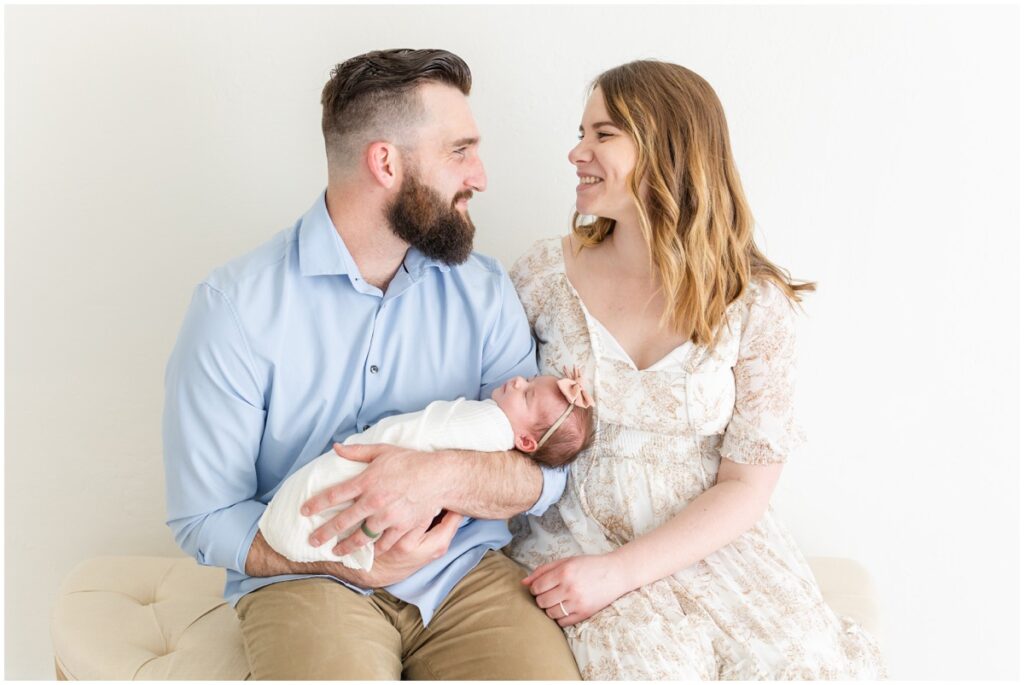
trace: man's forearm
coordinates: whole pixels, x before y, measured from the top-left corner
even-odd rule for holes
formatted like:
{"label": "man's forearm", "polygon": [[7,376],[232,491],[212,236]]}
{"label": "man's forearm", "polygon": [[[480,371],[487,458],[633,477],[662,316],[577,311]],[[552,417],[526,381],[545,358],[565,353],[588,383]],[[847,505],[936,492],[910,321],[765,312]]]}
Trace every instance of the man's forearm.
{"label": "man's forearm", "polygon": [[277,552],[267,543],[261,532],[257,531],[246,560],[245,571],[248,576],[263,577],[290,574],[330,575],[362,587],[369,587],[365,583],[367,579],[361,572],[345,567],[341,563],[319,562],[293,562]]}
{"label": "man's forearm", "polygon": [[531,508],[540,498],[543,488],[544,477],[538,464],[516,450],[501,453],[454,450],[438,453],[444,474],[445,489],[441,496],[446,508],[457,513],[481,519],[507,519]]}

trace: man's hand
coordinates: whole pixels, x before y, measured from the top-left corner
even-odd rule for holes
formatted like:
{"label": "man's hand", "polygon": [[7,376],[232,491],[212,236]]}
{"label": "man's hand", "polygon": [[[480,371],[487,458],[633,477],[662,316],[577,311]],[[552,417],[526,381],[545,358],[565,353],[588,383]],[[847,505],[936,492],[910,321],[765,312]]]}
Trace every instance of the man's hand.
{"label": "man's hand", "polygon": [[376,554],[372,569],[368,572],[351,569],[337,562],[293,562],[274,551],[258,531],[248,553],[245,570],[248,575],[261,577],[288,574],[330,575],[358,586],[369,588],[383,587],[403,580],[433,560],[441,557],[447,550],[462,520],[462,516],[448,511],[438,525],[428,531],[414,530],[402,537],[386,552]]}
{"label": "man's hand", "polygon": [[352,504],[314,531],[309,543],[316,547],[354,527],[355,531],[332,549],[339,555],[351,553],[371,540],[360,528],[361,523],[372,532],[380,534],[375,543],[375,551],[382,557],[400,542],[408,546],[407,537],[413,533],[423,534],[443,507],[444,495],[451,482],[444,467],[446,462],[438,452],[424,453],[388,445],[349,445],[334,444],[334,449],[340,458],[369,463],[368,468],[356,477],[326,489],[304,503],[300,513],[309,515],[350,500]]}
{"label": "man's hand", "polygon": [[376,554],[371,572],[354,571],[355,578],[352,582],[363,587],[371,588],[387,586],[405,579],[428,563],[443,556],[447,550],[463,518],[462,516],[453,512],[446,512],[440,523],[428,531],[414,530],[403,536],[385,552]]}

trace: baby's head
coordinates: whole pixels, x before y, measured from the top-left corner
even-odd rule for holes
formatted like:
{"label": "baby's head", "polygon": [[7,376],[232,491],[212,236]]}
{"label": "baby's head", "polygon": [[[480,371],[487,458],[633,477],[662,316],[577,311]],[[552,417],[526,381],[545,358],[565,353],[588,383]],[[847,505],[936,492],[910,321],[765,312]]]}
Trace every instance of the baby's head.
{"label": "baby's head", "polygon": [[[515,434],[515,445],[517,449],[529,455],[535,460],[548,466],[560,466],[569,462],[589,443],[593,432],[588,395],[586,402],[579,398],[570,411],[570,401],[559,385],[560,379],[546,374],[529,379],[517,376],[493,391],[492,397],[508,418]],[[544,436],[568,410],[568,415],[564,417],[556,429],[540,444]],[[562,385],[566,385],[566,380],[562,379]]]}

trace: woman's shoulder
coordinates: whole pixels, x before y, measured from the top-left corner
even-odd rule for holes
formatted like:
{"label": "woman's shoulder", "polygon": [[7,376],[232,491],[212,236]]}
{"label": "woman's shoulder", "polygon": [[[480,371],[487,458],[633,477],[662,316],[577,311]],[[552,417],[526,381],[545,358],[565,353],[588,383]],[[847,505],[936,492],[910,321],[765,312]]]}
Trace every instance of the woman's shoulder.
{"label": "woman's shoulder", "polygon": [[746,288],[738,299],[746,308],[759,307],[775,310],[784,308],[792,309],[792,301],[779,284],[767,278],[755,276],[748,283]]}
{"label": "woman's shoulder", "polygon": [[528,285],[539,278],[543,278],[562,270],[562,236],[554,236],[535,241],[515,262],[509,272],[513,282],[518,290]]}
{"label": "woman's shoulder", "polygon": [[735,313],[742,335],[746,339],[764,336],[777,338],[788,337],[793,334],[796,321],[797,308],[794,302],[779,284],[770,279],[754,277],[748,284],[746,289],[737,300],[737,309]]}
{"label": "woman's shoulder", "polygon": [[564,271],[561,246],[562,237],[552,237],[536,241],[517,260],[510,271],[510,277],[526,313],[531,326],[535,326],[540,315],[546,308],[559,280],[557,276]]}

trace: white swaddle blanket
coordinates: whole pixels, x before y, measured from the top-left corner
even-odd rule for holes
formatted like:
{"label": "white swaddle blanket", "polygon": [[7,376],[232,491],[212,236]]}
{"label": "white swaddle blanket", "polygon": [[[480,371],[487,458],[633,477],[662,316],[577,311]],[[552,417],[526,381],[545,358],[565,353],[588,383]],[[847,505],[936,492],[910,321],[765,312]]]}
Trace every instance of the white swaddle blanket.
{"label": "white swaddle blanket", "polygon": [[[315,530],[353,502],[347,501],[308,517],[300,513],[301,504],[328,487],[349,479],[364,471],[368,464],[344,459],[331,450],[312,460],[287,478],[271,500],[259,522],[259,529],[270,546],[288,559],[298,562],[333,561],[354,569],[371,570],[373,562],[373,543],[347,555],[337,555],[332,551],[338,539],[343,539],[355,531],[355,526],[338,537],[315,548],[309,544],[309,538]],[[342,444],[390,444],[420,451],[435,451],[443,449],[464,449],[482,451],[506,451],[514,447],[514,432],[504,413],[493,400],[474,401],[461,398],[453,401],[435,401],[421,411],[387,417],[362,433],[353,434]]]}

